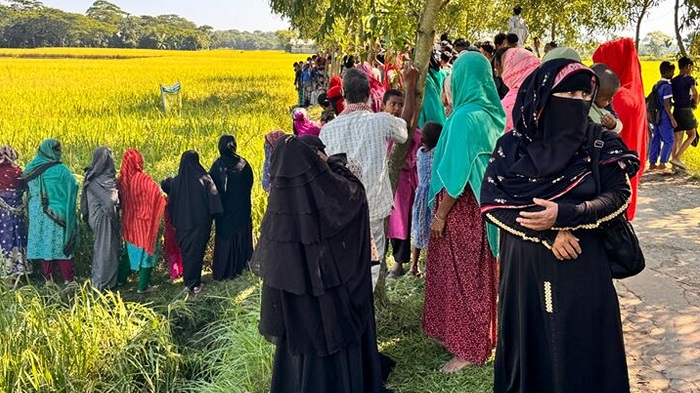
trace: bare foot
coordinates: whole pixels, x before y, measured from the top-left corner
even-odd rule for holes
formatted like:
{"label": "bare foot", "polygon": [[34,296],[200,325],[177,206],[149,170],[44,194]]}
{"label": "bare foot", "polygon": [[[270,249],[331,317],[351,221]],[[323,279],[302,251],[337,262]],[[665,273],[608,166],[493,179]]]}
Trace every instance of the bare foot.
{"label": "bare foot", "polygon": [[417,264],[412,264],[410,267],[410,274],[415,277],[421,277],[423,274],[420,270]]}
{"label": "bare foot", "polygon": [[474,364],[456,356],[455,356],[446,364],[442,367],[441,372],[446,373],[455,373],[460,371],[466,367]]}

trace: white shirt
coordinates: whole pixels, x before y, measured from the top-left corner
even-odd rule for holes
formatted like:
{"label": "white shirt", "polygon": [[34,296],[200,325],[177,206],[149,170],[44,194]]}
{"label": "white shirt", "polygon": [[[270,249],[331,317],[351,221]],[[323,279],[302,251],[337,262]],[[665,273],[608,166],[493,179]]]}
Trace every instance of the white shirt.
{"label": "white shirt", "polygon": [[518,46],[524,46],[527,41],[529,37],[529,31],[527,25],[525,21],[522,17],[514,15],[510,18],[509,23],[509,33],[518,35],[519,41]]}
{"label": "white shirt", "polygon": [[362,169],[362,180],[366,190],[371,221],[382,219],[390,215],[394,199],[389,178],[387,157],[389,140],[399,143],[405,143],[408,137],[407,128],[405,121],[388,113],[374,113],[364,110],[359,110],[348,113],[344,113],[322,127],[319,137],[326,146],[325,150],[328,155],[343,153],[347,154],[348,159],[354,159],[360,162]]}

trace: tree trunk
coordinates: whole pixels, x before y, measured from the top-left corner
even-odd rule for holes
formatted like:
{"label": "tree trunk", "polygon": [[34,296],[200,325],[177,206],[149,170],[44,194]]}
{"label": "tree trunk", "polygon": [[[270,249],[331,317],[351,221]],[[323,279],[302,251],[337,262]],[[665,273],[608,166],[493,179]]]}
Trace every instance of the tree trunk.
{"label": "tree trunk", "polygon": [[551,24],[551,41],[556,41],[556,21],[553,20]]}
{"label": "tree trunk", "polygon": [[675,0],[674,17],[674,25],[677,42],[681,55],[681,56],[686,57],[688,56],[683,41],[679,24],[679,18],[680,0]]}
{"label": "tree trunk", "polygon": [[[426,0],[419,23],[413,61],[413,65],[420,71],[421,75],[416,87],[416,112],[413,119],[418,119],[422,107],[426,77],[433,49],[436,21],[440,10],[447,4],[447,0]],[[408,140],[405,144],[396,145],[389,161],[389,174],[393,192],[395,192],[400,172],[408,152],[415,128],[415,125],[408,124]],[[386,292],[386,283],[387,267],[385,261],[380,267],[380,271],[378,281],[375,290],[375,298],[380,304],[385,303],[387,299]]]}
{"label": "tree trunk", "polygon": [[644,0],[644,2],[641,10],[636,24],[635,47],[638,53],[639,53],[640,31],[642,23],[648,9],[651,4],[652,0]]}

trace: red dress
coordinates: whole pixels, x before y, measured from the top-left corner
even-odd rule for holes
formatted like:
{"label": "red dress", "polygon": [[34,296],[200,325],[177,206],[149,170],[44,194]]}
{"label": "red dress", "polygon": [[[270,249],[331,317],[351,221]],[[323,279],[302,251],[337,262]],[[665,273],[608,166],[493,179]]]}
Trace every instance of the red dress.
{"label": "red dress", "polygon": [[[183,275],[183,266],[181,252],[177,242],[176,232],[169,214],[166,207],[164,216],[165,220],[164,248],[166,253],[166,258],[168,262],[169,270],[171,279],[175,280]],[[167,203],[167,197],[166,199],[166,205]]]}
{"label": "red dress", "polygon": [[[641,67],[634,43],[630,37],[605,43],[600,46],[593,55],[593,62],[602,63],[609,67],[618,77],[620,81],[620,89],[613,99],[612,104],[623,125],[620,135],[628,148],[637,152],[643,162],[647,153],[648,126],[644,91],[641,73]],[[634,219],[636,210],[638,185],[644,170],[644,166],[642,166],[636,176],[630,179],[632,190],[632,197],[628,211],[628,216],[630,220]]]}
{"label": "red dress", "polygon": [[[448,214],[442,239],[430,239],[426,267],[425,304],[423,318],[423,327],[426,335],[435,339],[453,354],[471,363],[482,364],[491,356],[496,340],[497,263],[490,250],[483,220],[480,213],[480,207],[468,186]],[[443,199],[444,189],[437,197],[435,212]]]}

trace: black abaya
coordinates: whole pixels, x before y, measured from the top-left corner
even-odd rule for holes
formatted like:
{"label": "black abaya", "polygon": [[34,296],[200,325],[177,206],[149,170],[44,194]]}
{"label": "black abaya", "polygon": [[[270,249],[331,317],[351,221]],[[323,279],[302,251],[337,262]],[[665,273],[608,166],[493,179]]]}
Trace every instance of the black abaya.
{"label": "black abaya", "polygon": [[179,248],[180,248],[183,262],[183,278],[185,286],[190,289],[193,289],[200,286],[202,266],[207,244],[211,235],[211,221],[206,221],[193,229],[182,230],[176,229],[176,235]]}
{"label": "black abaya", "polygon": [[259,267],[263,280],[260,332],[277,345],[270,393],[384,393],[381,361],[377,348],[370,266],[370,241],[369,216],[365,191],[360,181],[335,157],[331,157],[326,165],[318,156],[317,152],[296,138],[289,137],[277,142],[271,164],[272,187],[257,249],[254,254],[252,264]]}
{"label": "black abaya", "polygon": [[169,195],[168,211],[172,220],[183,259],[183,275],[186,287],[192,290],[201,285],[201,272],[203,259],[211,232],[212,218],[222,212],[221,200],[213,180],[200,164],[198,154],[193,151],[188,151],[182,154],[179,171],[177,177],[165,179],[161,184],[163,191]]}
{"label": "black abaya", "polygon": [[213,264],[213,279],[218,280],[230,279],[239,275],[247,265],[253,253],[252,234],[251,201],[251,192],[253,184],[253,173],[252,169],[245,159],[236,154],[236,145],[235,138],[230,135],[224,135],[220,138],[219,145],[220,158],[215,161],[210,171],[210,175],[218,190],[223,207],[223,213],[216,217],[216,228]]}
{"label": "black abaya", "polygon": [[550,231],[538,233],[522,227],[514,220],[519,211],[495,210],[486,215],[493,222],[499,222],[502,229],[500,254],[499,329],[495,363],[495,393],[618,393],[629,392],[629,386],[622,329],[616,291],[613,285],[609,262],[604,250],[600,232],[584,228],[593,226],[617,214],[625,207],[630,195],[627,178],[616,162],[601,171],[605,191],[595,198],[595,184],[590,176],[558,203],[561,207],[557,225],[566,228],[581,227],[572,232],[578,239],[583,253],[575,260],[561,261],[543,244],[550,245],[557,233]]}

